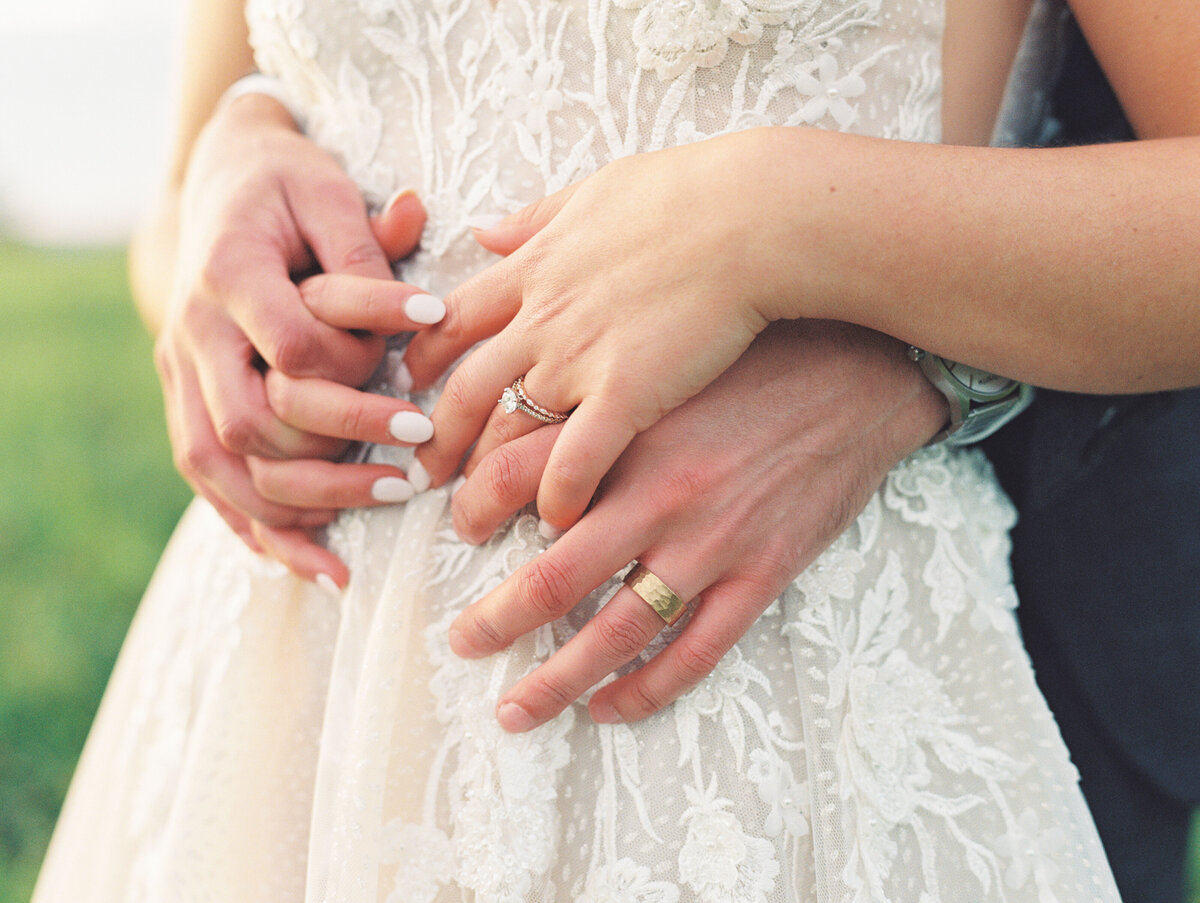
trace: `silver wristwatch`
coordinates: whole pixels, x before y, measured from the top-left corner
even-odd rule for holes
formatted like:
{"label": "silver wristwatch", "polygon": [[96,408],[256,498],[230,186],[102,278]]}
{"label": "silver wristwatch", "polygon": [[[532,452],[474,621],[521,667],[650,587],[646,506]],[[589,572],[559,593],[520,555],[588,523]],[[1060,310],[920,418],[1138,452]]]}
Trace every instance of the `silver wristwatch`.
{"label": "silver wristwatch", "polygon": [[910,345],[908,353],[910,359],[918,363],[925,375],[935,387],[945,395],[949,403],[950,417],[947,427],[930,440],[930,444],[943,441],[956,446],[967,445],[986,438],[1019,414],[1031,403],[1034,393],[1032,386],[942,358]]}

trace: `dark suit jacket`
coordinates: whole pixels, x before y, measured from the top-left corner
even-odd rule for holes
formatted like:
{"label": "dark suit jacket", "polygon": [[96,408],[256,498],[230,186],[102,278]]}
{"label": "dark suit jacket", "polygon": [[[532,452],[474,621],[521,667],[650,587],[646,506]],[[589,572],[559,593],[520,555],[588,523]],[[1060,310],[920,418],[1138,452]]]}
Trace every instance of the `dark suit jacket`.
{"label": "dark suit jacket", "polygon": [[[1140,396],[1104,397],[1041,391],[1033,407],[994,437],[985,446],[1021,515],[1013,536],[1013,564],[1024,630],[1042,630],[1091,712],[1130,765],[1171,797],[1190,805],[1200,805],[1200,389]],[[1076,32],[1053,104],[1062,143],[1083,143],[1132,137],[1082,38]],[[1200,290],[1197,286],[1197,313],[1200,317]]]}

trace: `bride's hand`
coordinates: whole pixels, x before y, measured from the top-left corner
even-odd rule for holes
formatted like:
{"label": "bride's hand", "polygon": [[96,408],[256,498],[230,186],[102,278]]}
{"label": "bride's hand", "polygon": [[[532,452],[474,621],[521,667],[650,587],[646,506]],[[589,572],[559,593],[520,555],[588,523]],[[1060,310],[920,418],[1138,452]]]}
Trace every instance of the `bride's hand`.
{"label": "bride's hand", "polygon": [[433,412],[435,437],[417,453],[436,486],[454,474],[472,443],[486,450],[541,425],[524,413],[506,415],[496,404],[503,391],[522,375],[527,395],[547,410],[573,412],[559,434],[537,495],[540,516],[560,528],[577,521],[602,477],[635,435],[702,389],[743,353],[769,320],[762,313],[781,289],[778,269],[764,258],[767,212],[751,202],[747,184],[754,181],[753,133],[740,133],[679,148],[634,156],[611,163],[589,178],[477,234],[485,247],[509,255],[447,296],[447,319],[412,342],[405,357],[418,387],[428,384],[476,341],[495,335],[463,361],[451,376]]}
{"label": "bride's hand", "polygon": [[[781,321],[766,329],[738,361],[702,392],[636,437],[603,481],[594,506],[555,543],[458,616],[450,631],[453,651],[474,658],[498,652],[523,633],[562,616],[636,557],[695,610],[677,637],[649,663],[596,692],[588,705],[593,719],[602,722],[637,720],[659,710],[704,677],[787,585],[848,526],[894,464],[929,439],[947,419],[945,400],[907,359],[902,343],[860,328],[824,321]],[[549,719],[606,676],[636,658],[664,625],[662,618],[626,586],[557,653],[503,696],[496,713],[507,730],[525,730]],[[559,428],[547,425],[469,462],[469,476],[453,498],[454,523],[460,535],[478,543],[534,496]]]}

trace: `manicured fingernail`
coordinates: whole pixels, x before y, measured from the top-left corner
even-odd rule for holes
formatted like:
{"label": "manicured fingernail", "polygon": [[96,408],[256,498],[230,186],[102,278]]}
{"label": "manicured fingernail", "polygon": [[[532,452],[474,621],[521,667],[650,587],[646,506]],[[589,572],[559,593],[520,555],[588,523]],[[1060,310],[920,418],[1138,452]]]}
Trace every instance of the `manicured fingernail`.
{"label": "manicured fingernail", "polygon": [[420,493],[429,489],[431,485],[431,478],[427,471],[418,459],[414,459],[410,465],[407,472],[408,481],[412,486],[416,493]]}
{"label": "manicured fingernail", "polygon": [[318,573],[315,578],[315,584],[332,595],[337,596],[341,594],[341,590],[331,576],[325,573]]}
{"label": "manicured fingernail", "polygon": [[[428,441],[433,435],[433,425],[431,420],[423,414],[413,411],[401,411],[392,416],[389,422],[389,430],[392,436],[402,442],[418,444]],[[410,476],[410,482],[416,484]]]}
{"label": "manicured fingernail", "polygon": [[415,492],[414,488],[410,482],[404,479],[396,477],[382,477],[374,482],[371,489],[371,495],[377,501],[385,503],[399,503],[406,502],[412,498]]}
{"label": "manicured fingernail", "polygon": [[406,365],[402,351],[393,350],[387,353],[389,382],[398,393],[407,394],[411,392],[413,385],[412,375]]}
{"label": "manicured fingernail", "polygon": [[553,542],[564,535],[565,531],[554,526],[543,519],[539,519],[538,527],[538,531],[541,536],[548,541]]}
{"label": "manicured fingernail", "polygon": [[446,307],[442,300],[432,295],[421,293],[410,296],[404,306],[406,316],[411,320],[420,324],[433,324],[441,321],[446,314]]}
{"label": "manicured fingernail", "polygon": [[382,208],[381,216],[386,217],[398,203],[408,197],[416,197],[416,191],[411,188],[404,188],[397,191],[387,199]]}
{"label": "manicured fingernail", "polygon": [[622,718],[612,705],[607,703],[602,702],[598,703],[593,701],[589,708],[589,712],[594,723],[602,724],[613,724],[622,722]]}
{"label": "manicured fingernail", "polygon": [[466,220],[467,225],[474,230],[485,231],[493,228],[506,218],[504,214],[479,214],[468,217]]}
{"label": "manicured fingernail", "polygon": [[520,705],[510,702],[505,702],[498,707],[497,718],[502,728],[511,732],[522,732],[533,728],[537,723],[533,717]]}
{"label": "manicured fingernail", "polygon": [[467,477],[461,475],[455,479],[451,485],[450,490],[450,495],[452,499],[465,484]]}

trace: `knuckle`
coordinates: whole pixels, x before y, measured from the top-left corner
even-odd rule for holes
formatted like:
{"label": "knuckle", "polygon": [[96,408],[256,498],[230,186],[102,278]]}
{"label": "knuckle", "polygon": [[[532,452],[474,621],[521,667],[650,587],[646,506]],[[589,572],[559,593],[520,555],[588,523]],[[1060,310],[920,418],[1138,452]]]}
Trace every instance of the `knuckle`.
{"label": "knuckle", "polygon": [[203,293],[218,298],[226,298],[235,292],[237,275],[241,269],[236,263],[241,251],[238,239],[229,233],[223,233],[213,241],[198,273],[198,286]]}
{"label": "knuckle", "polygon": [[196,444],[189,444],[175,449],[173,459],[177,470],[191,482],[195,482],[209,472],[214,458],[213,452],[207,447]]}
{"label": "knuckle", "polygon": [[268,404],[278,418],[286,422],[290,422],[294,419],[296,412],[296,390],[293,381],[276,372],[268,372],[265,382],[265,391]]}
{"label": "knuckle", "polygon": [[453,505],[453,514],[456,527],[460,529],[460,534],[466,537],[483,537],[486,533],[483,513],[475,507],[461,503],[456,499]]}
{"label": "knuckle", "polygon": [[225,449],[233,453],[242,455],[247,454],[256,447],[258,440],[257,431],[254,424],[250,418],[241,414],[230,414],[214,425],[218,440]]}
{"label": "knuckle", "polygon": [[634,617],[614,612],[602,613],[592,621],[595,632],[595,641],[602,654],[607,660],[625,662],[633,658],[643,650],[648,640],[643,628]]}
{"label": "knuckle", "polygon": [[509,642],[509,638],[505,636],[496,624],[487,617],[476,616],[471,623],[471,632],[481,641],[483,646],[490,649],[497,649],[506,647]]}
{"label": "knuckle", "polygon": [[521,455],[504,444],[492,451],[483,473],[488,491],[502,501],[512,500],[520,495],[520,489],[524,482],[526,465]]}
{"label": "knuckle", "polygon": [[438,402],[451,416],[464,416],[470,408],[470,397],[467,390],[467,380],[461,368],[453,373],[448,380]]}
{"label": "knuckle", "polygon": [[373,266],[382,262],[384,258],[382,251],[377,244],[367,240],[363,240],[340,250],[340,260],[341,268],[347,270]]}
{"label": "knuckle", "polygon": [[249,455],[246,460],[252,485],[259,494],[267,498],[273,498],[278,494],[279,482],[273,469],[267,466],[258,458]]}
{"label": "knuckle", "polygon": [[556,618],[573,606],[572,590],[574,585],[573,576],[568,568],[553,558],[543,555],[532,562],[519,572],[516,587],[518,597],[527,608],[549,619]]}
{"label": "knuckle", "polygon": [[668,472],[661,474],[652,493],[652,501],[655,507],[664,511],[674,511],[687,504],[694,503],[696,499],[707,498],[711,491],[711,479],[702,466],[677,465]]}
{"label": "knuckle", "polygon": [[324,274],[318,274],[302,280],[297,286],[297,291],[302,302],[313,314],[319,314],[326,305],[329,295],[329,278]]}
{"label": "knuckle", "polygon": [[620,706],[619,709],[628,720],[635,720],[646,717],[666,707],[668,700],[650,688],[645,680],[633,679],[626,687],[624,692],[630,704]]}
{"label": "knuckle", "polygon": [[319,354],[314,342],[300,329],[288,325],[279,327],[269,341],[270,347],[263,350],[265,355],[269,350],[272,366],[286,374],[294,376],[306,375]]}
{"label": "knuckle", "polygon": [[709,675],[717,666],[723,656],[722,651],[706,640],[689,640],[685,633],[674,641],[678,676],[690,687]]}
{"label": "knuckle", "polygon": [[457,339],[464,334],[464,321],[461,313],[468,301],[465,290],[460,287],[452,290],[444,296],[443,301],[446,308],[446,313],[436,327],[438,332],[443,336],[451,340]]}
{"label": "knuckle", "polygon": [[353,403],[342,410],[340,414],[342,428],[346,437],[365,440],[370,440],[378,435],[379,429],[373,429],[373,419],[369,411],[363,404]]}
{"label": "knuckle", "polygon": [[560,711],[572,703],[578,696],[578,692],[574,689],[559,676],[554,674],[543,674],[539,671],[530,676],[530,687],[535,697],[550,702],[549,708],[555,712]]}

